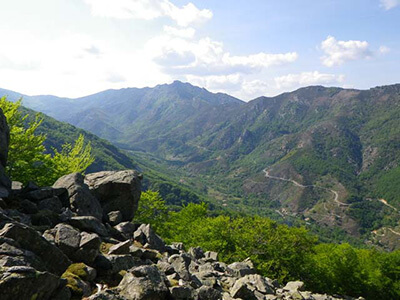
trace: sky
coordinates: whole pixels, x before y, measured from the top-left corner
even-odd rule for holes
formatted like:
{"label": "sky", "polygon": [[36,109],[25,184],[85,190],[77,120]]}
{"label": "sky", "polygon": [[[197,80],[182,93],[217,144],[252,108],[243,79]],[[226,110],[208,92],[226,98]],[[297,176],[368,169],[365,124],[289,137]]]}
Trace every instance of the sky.
{"label": "sky", "polygon": [[400,0],[201,0],[73,0],[0,0],[0,87],[29,95],[47,94],[75,98],[110,89],[153,86],[178,80],[204,87],[213,92],[225,92],[246,101],[261,96],[272,96],[308,85],[338,86],[348,88],[366,89],[377,86],[400,83]]}

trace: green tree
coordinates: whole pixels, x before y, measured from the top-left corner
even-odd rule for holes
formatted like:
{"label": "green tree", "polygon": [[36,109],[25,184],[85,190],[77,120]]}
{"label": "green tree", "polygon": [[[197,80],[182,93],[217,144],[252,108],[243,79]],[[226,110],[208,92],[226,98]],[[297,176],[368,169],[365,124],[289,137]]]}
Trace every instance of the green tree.
{"label": "green tree", "polygon": [[143,223],[150,224],[156,231],[159,229],[163,222],[165,222],[168,216],[168,210],[164,200],[161,197],[158,192],[149,190],[142,193],[140,198],[138,210],[136,211],[135,216],[133,221],[137,223]]}
{"label": "green tree", "polygon": [[28,115],[24,115],[20,112],[21,100],[14,103],[7,100],[5,96],[0,99],[0,107],[3,111],[10,129],[10,141],[8,159],[8,164],[5,169],[11,179],[25,183],[29,181],[33,181],[40,185],[51,185],[60,177],[66,174],[74,172],[82,172],[95,160],[91,154],[91,146],[89,142],[85,147],[83,135],[79,136],[74,145],[68,144],[63,145],[60,153],[54,148],[54,155],[47,153],[43,143],[46,139],[45,135],[36,133],[37,128],[41,125],[42,121],[39,113],[32,122],[27,123]]}
{"label": "green tree", "polygon": [[91,153],[92,149],[90,142],[85,145],[84,137],[81,133],[74,145],[68,143],[63,145],[60,153],[58,150],[53,148],[54,154],[51,160],[52,167],[51,178],[49,178],[49,182],[54,182],[60,177],[66,174],[77,172],[83,172],[94,162],[94,158]]}
{"label": "green tree", "polygon": [[21,99],[15,103],[7,101],[5,96],[0,99],[0,106],[7,120],[10,130],[10,141],[8,157],[8,163],[6,169],[7,174],[14,180],[25,182],[32,180],[41,183],[47,177],[49,169],[48,165],[50,158],[50,154],[45,154],[45,148],[43,144],[46,138],[44,135],[36,135],[35,132],[42,122],[38,114],[36,115],[35,120],[25,126],[25,122],[28,116],[28,115],[23,116],[19,110],[21,103]]}

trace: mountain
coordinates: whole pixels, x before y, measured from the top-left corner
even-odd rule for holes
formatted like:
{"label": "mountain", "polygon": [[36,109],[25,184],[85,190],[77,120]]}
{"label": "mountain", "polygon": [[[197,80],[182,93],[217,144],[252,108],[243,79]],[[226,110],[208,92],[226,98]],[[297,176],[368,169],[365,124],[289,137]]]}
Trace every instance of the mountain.
{"label": "mountain", "polygon": [[[398,238],[400,199],[400,85],[387,86],[364,90],[333,88],[314,86],[273,97],[260,97],[247,103],[224,94],[215,94],[187,83],[175,82],[169,85],[160,85],[153,88],[112,90],[77,99],[68,99],[49,96],[24,97],[24,104],[47,113],[56,118],[86,129],[108,140],[122,148],[130,151],[141,164],[151,166],[157,159],[157,168],[221,205],[239,210],[282,218],[288,222],[295,222],[300,219],[306,224],[320,230],[322,224],[328,228],[338,228],[354,236],[361,236],[388,245]],[[386,231],[392,235],[390,242],[382,241]]]}

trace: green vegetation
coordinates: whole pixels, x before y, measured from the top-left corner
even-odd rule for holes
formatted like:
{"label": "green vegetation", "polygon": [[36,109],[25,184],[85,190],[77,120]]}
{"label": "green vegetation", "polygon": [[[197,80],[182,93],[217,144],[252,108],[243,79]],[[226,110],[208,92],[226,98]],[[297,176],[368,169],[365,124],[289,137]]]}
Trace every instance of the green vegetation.
{"label": "green vegetation", "polygon": [[316,292],[356,296],[363,296],[369,299],[396,299],[400,297],[400,250],[390,253],[381,252],[373,249],[361,249],[345,244],[320,243],[317,238],[302,227],[291,227],[279,224],[267,218],[260,217],[221,215],[213,217],[205,204],[188,204],[178,212],[174,211],[165,214],[165,204],[157,193],[148,191],[144,196],[146,205],[141,207],[141,216],[145,215],[150,224],[154,224],[158,233],[169,243],[178,241],[183,242],[186,247],[199,246],[206,250],[218,251],[220,260],[227,262],[240,261],[250,257],[258,271],[265,276],[276,278],[282,283],[292,280],[303,280],[308,288]]}
{"label": "green vegetation", "polygon": [[28,115],[24,115],[20,112],[21,100],[14,103],[7,101],[5,97],[0,98],[0,107],[3,111],[8,123],[10,130],[10,139],[8,165],[5,170],[11,179],[25,183],[29,181],[34,181],[40,185],[51,185],[61,176],[74,172],[83,172],[94,160],[91,151],[91,146],[89,142],[85,147],[84,137],[81,134],[76,141],[74,147],[70,144],[64,144],[60,153],[57,149],[53,149],[54,155],[46,153],[44,143],[47,137],[43,134],[37,134],[36,131],[42,123],[41,115],[36,115],[34,120],[27,124],[23,123],[27,120]]}

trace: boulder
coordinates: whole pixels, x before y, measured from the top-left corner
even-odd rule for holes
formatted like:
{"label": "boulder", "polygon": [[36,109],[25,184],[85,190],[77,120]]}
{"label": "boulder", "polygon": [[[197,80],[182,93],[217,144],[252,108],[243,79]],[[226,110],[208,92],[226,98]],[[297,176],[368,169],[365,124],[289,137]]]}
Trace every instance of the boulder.
{"label": "boulder", "polygon": [[105,215],[106,215],[110,212],[120,210],[122,214],[122,221],[131,221],[138,207],[141,191],[141,183],[142,175],[133,170],[126,170],[124,171],[105,171],[86,175],[85,182],[89,187],[93,194],[99,201]]}
{"label": "boulder", "polygon": [[92,216],[77,216],[75,217],[71,217],[69,221],[70,224],[75,227],[79,229],[84,231],[93,232],[98,234],[101,236],[107,236],[108,232],[103,223],[98,219]]}
{"label": "boulder", "polygon": [[142,266],[134,268],[130,270],[124,276],[118,287],[120,290],[120,295],[126,297],[127,299],[142,300],[140,299],[153,300],[162,300],[167,298],[169,291],[165,283],[166,279],[161,275],[156,266],[152,265],[153,266]]}
{"label": "boulder", "polygon": [[100,204],[98,200],[93,196],[88,187],[84,182],[84,176],[79,173],[72,173],[59,178],[53,186],[53,188],[63,188],[67,189],[70,206],[72,211],[76,213],[81,216],[92,216],[102,221],[103,212]]}
{"label": "boulder", "polygon": [[229,265],[228,265],[227,269],[229,274],[236,277],[242,277],[246,275],[253,274],[257,273],[256,272],[251,263],[249,265],[249,263],[245,261],[243,262],[235,262]]}
{"label": "boulder", "polygon": [[189,286],[173,286],[175,287],[171,287],[170,290],[171,295],[174,300],[184,300],[193,299],[193,295],[192,297],[194,290]]}
{"label": "boulder", "polygon": [[38,206],[37,206],[39,210],[43,210],[45,209],[49,210],[58,214],[60,213],[62,208],[62,204],[60,200],[57,196],[53,196],[53,197],[41,200],[38,204]]}
{"label": "boulder", "polygon": [[169,257],[168,262],[174,269],[177,274],[183,279],[188,281],[189,280],[190,280],[189,266],[191,262],[191,259],[189,255],[185,253],[181,253],[183,254],[175,254]]}
{"label": "boulder", "polygon": [[22,224],[16,223],[7,223],[0,232],[0,237],[4,237],[12,239],[20,245],[22,249],[28,250],[34,253],[42,262],[44,268],[48,271],[55,274],[60,275],[64,272],[71,263],[67,256],[58,248],[49,242],[38,233],[38,232],[31,228]]}
{"label": "boulder", "polygon": [[[222,298],[221,292],[211,287],[207,286],[203,286],[196,290],[197,298],[199,300],[218,300]],[[247,300],[247,298],[242,298],[245,299]]]}
{"label": "boulder", "polygon": [[133,223],[126,221],[128,222],[124,222],[117,224],[119,225],[114,226],[114,228],[119,234],[123,239],[131,239],[133,236],[134,231],[135,233],[136,227]]}
{"label": "boulder", "polygon": [[54,299],[52,296],[55,291],[59,287],[60,281],[58,277],[48,272],[40,272],[30,267],[23,267],[19,266],[17,267],[5,268],[0,271],[0,284],[1,298],[2,300],[29,299]]}
{"label": "boulder", "polygon": [[81,235],[79,247],[74,256],[77,262],[78,261],[84,262],[86,264],[90,265],[92,264],[99,253],[99,249],[101,244],[101,240],[99,236],[97,234],[93,233],[81,232],[80,237]]}
{"label": "boulder", "polygon": [[[260,298],[259,294],[275,294],[273,287],[270,286],[265,278],[257,274],[253,275],[247,275],[237,280],[232,288],[231,287],[230,293],[233,298],[252,299],[256,299]],[[257,291],[259,293],[254,293]]]}
{"label": "boulder", "polygon": [[304,282],[300,281],[289,281],[283,288],[283,290],[291,292],[300,291],[302,291],[303,290]]}
{"label": "boulder", "polygon": [[74,258],[75,253],[79,248],[81,236],[79,231],[69,225],[61,223],[61,224],[56,225],[55,229],[56,231],[55,238],[55,242],[59,249],[71,259],[73,260]]}
{"label": "boulder", "polygon": [[135,240],[139,242],[146,247],[157,250],[161,252],[162,252],[166,251],[166,247],[165,243],[151,228],[149,224],[143,224],[134,232],[133,236]]}
{"label": "boulder", "polygon": [[130,246],[131,244],[130,240],[126,240],[126,241],[119,243],[110,247],[108,254],[129,254],[130,252]]}

